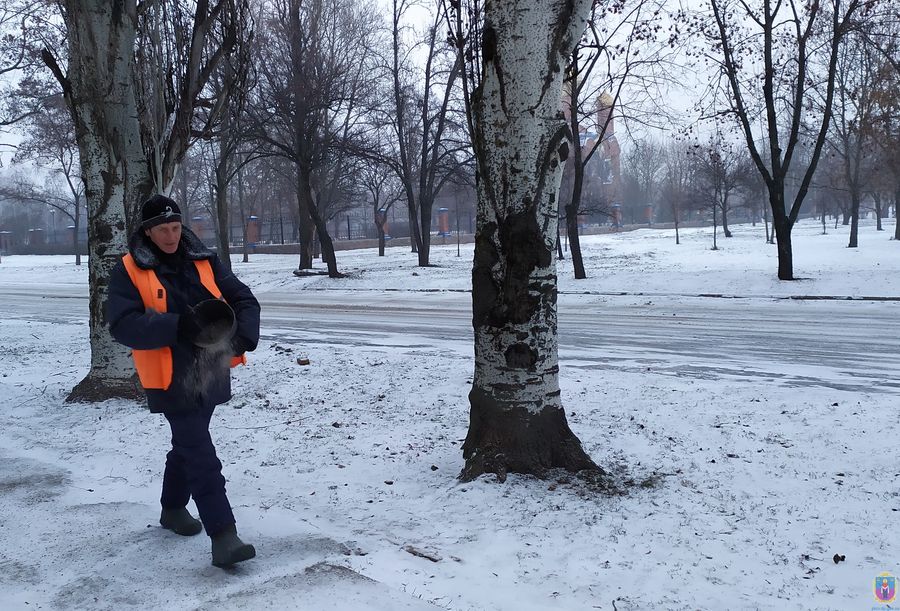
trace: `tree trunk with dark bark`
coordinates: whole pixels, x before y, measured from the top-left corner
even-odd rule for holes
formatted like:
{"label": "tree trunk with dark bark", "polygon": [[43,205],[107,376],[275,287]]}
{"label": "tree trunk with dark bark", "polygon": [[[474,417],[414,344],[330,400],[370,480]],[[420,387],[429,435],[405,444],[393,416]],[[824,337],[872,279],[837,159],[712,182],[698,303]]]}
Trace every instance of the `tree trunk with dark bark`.
{"label": "tree trunk with dark bark", "polygon": [[793,267],[791,234],[793,226],[793,221],[786,211],[785,200],[785,186],[783,180],[775,179],[769,191],[770,197],[769,201],[772,214],[772,236],[777,240],[778,270],[778,280],[794,280]]}
{"label": "tree trunk with dark bark", "polygon": [[417,205],[411,194],[407,193],[407,207],[409,228],[411,247],[411,252],[418,253],[421,249],[422,241],[421,234],[417,218]]}
{"label": "tree trunk with dark bark", "polygon": [[875,209],[876,225],[876,231],[883,231],[882,220],[883,211],[882,200],[880,193],[876,192],[873,195]]}
{"label": "tree trunk with dark bark", "polygon": [[219,260],[227,269],[231,270],[230,233],[230,216],[228,208],[228,189],[229,161],[224,139],[220,143],[220,152],[215,171],[215,177],[216,215],[218,228],[217,237],[217,252]]}
{"label": "tree trunk with dark bark", "polygon": [[679,206],[673,204],[672,208],[675,233],[676,241],[676,245],[680,245],[679,224],[680,224],[679,213]]}
{"label": "tree trunk with dark bark", "polygon": [[241,221],[242,235],[242,263],[249,263],[249,252],[250,246],[248,242],[248,215],[245,210],[243,192],[243,172],[240,168],[238,171],[238,182],[237,186],[238,198],[238,204]]}
{"label": "tree trunk with dark bark", "polygon": [[312,268],[313,254],[313,242],[314,226],[309,212],[311,195],[307,181],[302,180],[299,165],[296,170],[297,174],[297,179],[296,194],[298,206],[298,233],[300,249],[300,255],[298,265],[298,270],[307,270]]}
{"label": "tree trunk with dark bark", "polygon": [[851,188],[851,207],[850,214],[851,218],[850,235],[848,247],[850,248],[854,248],[858,247],[858,233],[859,221],[860,199],[859,195],[856,189]]}
{"label": "tree trunk with dark bark", "polygon": [[429,197],[420,197],[419,204],[419,221],[421,229],[419,246],[418,251],[418,266],[422,267],[426,267],[430,265],[430,239],[431,221],[433,206],[433,200]]}
{"label": "tree trunk with dark bark", "polygon": [[900,184],[898,184],[895,190],[894,199],[894,207],[895,227],[894,240],[900,240]]}
{"label": "tree trunk with dark bark", "polygon": [[723,203],[722,210],[722,227],[725,238],[732,238],[732,233],[728,226],[728,200],[727,197]]}
{"label": "tree trunk with dark bark", "polygon": [[572,261],[574,274],[574,279],[584,279],[587,277],[583,262],[583,258],[580,246],[580,238],[578,228],[578,220],[577,213],[574,214],[567,206],[566,217],[566,223],[569,249]]}
{"label": "tree trunk with dark bark", "polygon": [[782,215],[779,219],[773,221],[773,233],[776,237],[778,258],[778,280],[794,280],[793,271],[792,255],[791,232],[790,220],[786,216]]}
{"label": "tree trunk with dark bark", "polygon": [[326,223],[319,212],[316,202],[312,195],[311,180],[307,169],[302,166],[298,168],[299,184],[301,195],[305,200],[309,217],[311,218],[318,240],[318,244],[321,249],[322,258],[327,267],[329,277],[334,278],[344,277],[337,269],[336,257],[332,239],[328,231]]}
{"label": "tree trunk with dark bark", "polygon": [[[575,279],[586,279],[586,274],[580,244],[580,238],[578,228],[578,215],[583,191],[584,173],[584,166],[582,161],[580,148],[577,143],[573,143],[573,167],[574,175],[570,202],[565,206],[566,226],[569,250],[571,255]],[[573,116],[577,114],[577,109],[572,109]],[[577,125],[576,121],[572,118],[572,124]]]}

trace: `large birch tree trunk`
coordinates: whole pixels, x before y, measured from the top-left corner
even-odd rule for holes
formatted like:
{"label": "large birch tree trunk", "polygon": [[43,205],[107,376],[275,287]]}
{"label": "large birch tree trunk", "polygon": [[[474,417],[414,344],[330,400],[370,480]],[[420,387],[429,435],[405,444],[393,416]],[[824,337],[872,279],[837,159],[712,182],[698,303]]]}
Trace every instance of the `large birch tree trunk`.
{"label": "large birch tree trunk", "polygon": [[482,47],[484,78],[472,99],[475,128],[473,140],[478,166],[478,208],[473,280],[473,323],[475,338],[475,372],[469,397],[471,406],[469,431],[463,447],[466,464],[460,477],[465,480],[490,472],[503,480],[508,472],[544,475],[547,469],[559,467],[569,470],[598,469],[569,428],[561,402],[558,377],[556,264],[553,256],[558,224],[558,195],[563,167],[572,139],[560,108],[562,78],[567,57],[584,29],[591,0],[487,0]]}
{"label": "large birch tree trunk", "polygon": [[74,123],[88,208],[88,217],[91,367],[89,373],[70,393],[67,401],[99,401],[115,397],[138,398],[143,396],[136,382],[133,365],[125,348],[114,341],[109,332],[104,310],[110,272],[126,249],[128,235],[127,210],[136,207],[136,186],[148,181],[146,158],[142,147],[132,78],[136,20],[135,0],[108,2],[97,0],[66,0],[64,7],[68,38],[68,72],[64,74],[49,52],[44,52],[44,58],[62,85]]}

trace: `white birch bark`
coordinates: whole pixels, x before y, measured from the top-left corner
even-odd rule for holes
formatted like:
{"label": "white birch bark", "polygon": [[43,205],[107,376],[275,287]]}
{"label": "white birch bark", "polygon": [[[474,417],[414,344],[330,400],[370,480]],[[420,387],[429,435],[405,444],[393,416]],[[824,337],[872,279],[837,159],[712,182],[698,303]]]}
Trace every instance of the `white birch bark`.
{"label": "white birch bark", "polygon": [[484,79],[473,97],[474,142],[478,164],[478,216],[473,281],[473,323],[475,334],[475,371],[470,399],[472,406],[470,429],[463,451],[468,463],[462,477],[469,478],[486,471],[505,476],[505,470],[538,474],[551,466],[571,469],[596,468],[566,424],[558,381],[556,276],[557,196],[571,137],[560,106],[562,81],[567,57],[583,31],[591,0],[489,0],[485,2],[485,20],[482,47]]}
{"label": "white birch bark", "polygon": [[110,271],[127,249],[126,201],[128,197],[137,197],[135,185],[147,180],[147,162],[142,148],[133,83],[133,53],[136,19],[135,0],[108,2],[101,0],[66,0],[65,12],[68,37],[68,70],[63,85],[75,125],[88,210],[91,369],[86,378],[72,391],[69,401],[93,401],[116,397],[132,397],[141,395],[133,380],[134,369],[127,350],[112,340],[104,314]]}

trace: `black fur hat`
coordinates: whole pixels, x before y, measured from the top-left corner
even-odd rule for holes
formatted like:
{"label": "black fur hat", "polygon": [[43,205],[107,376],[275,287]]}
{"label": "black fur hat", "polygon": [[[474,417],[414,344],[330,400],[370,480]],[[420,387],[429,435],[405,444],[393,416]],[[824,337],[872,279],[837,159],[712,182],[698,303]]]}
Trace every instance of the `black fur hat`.
{"label": "black fur hat", "polygon": [[157,194],[152,196],[143,203],[141,210],[142,221],[141,228],[145,230],[160,224],[174,222],[181,222],[182,218],[180,209],[175,201],[161,194]]}

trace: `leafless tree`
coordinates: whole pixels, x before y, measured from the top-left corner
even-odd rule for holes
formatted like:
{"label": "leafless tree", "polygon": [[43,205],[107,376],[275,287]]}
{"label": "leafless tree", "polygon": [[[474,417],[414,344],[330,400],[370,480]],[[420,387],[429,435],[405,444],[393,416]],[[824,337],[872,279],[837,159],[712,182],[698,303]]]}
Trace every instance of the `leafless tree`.
{"label": "leafless tree", "polygon": [[660,185],[661,211],[665,211],[669,215],[674,224],[676,244],[680,244],[680,225],[684,211],[689,207],[697,169],[696,155],[693,154],[694,146],[684,141],[673,141],[665,148],[664,167]]}
{"label": "leafless tree", "polygon": [[[710,14],[695,14],[693,25],[709,42],[707,57],[715,63],[723,80],[713,82],[721,87],[719,100],[724,100],[723,114],[734,119],[743,135],[754,164],[766,183],[778,247],[778,279],[794,280],[791,234],[816,169],[831,122],[835,77],[841,43],[856,19],[865,13],[877,0],[832,0],[828,2],[803,3],[798,0],[764,0],[760,3],[746,3],[739,0],[710,0]],[[807,149],[808,155],[797,155],[803,124],[816,126]],[[786,181],[795,163],[801,176],[796,194],[789,198],[786,193]],[[812,110],[812,99],[824,99],[819,112]],[[761,139],[755,125],[759,116],[763,131]],[[761,147],[767,148],[768,155],[762,154]]]}
{"label": "leafless tree", "polygon": [[249,0],[163,0],[139,5],[135,61],[135,81],[142,137],[149,166],[149,182],[139,186],[138,202],[155,192],[169,193],[178,169],[189,147],[196,139],[208,137],[220,127],[219,122],[227,118],[236,98],[240,98],[247,83],[246,78],[250,56],[248,49],[253,37]]}
{"label": "leafless tree", "polygon": [[693,191],[696,195],[696,199],[703,207],[713,212],[713,250],[717,249],[717,230],[720,217],[725,238],[732,237],[728,224],[728,215],[734,205],[738,190],[745,181],[745,176],[748,170],[753,171],[745,161],[749,161],[745,149],[741,149],[726,141],[718,134],[703,145],[696,147],[693,151],[697,161],[695,180]]}
{"label": "leafless tree", "polygon": [[444,19],[439,0],[432,0],[430,16],[425,32],[419,32],[408,23],[412,11],[429,5],[416,0],[390,0],[391,27],[389,49],[385,54],[382,70],[390,84],[384,87],[382,97],[391,101],[372,108],[374,123],[366,143],[368,150],[365,154],[375,161],[392,169],[401,183],[410,223],[411,241],[420,266],[430,266],[431,225],[435,200],[461,166],[467,163],[471,155],[461,118],[461,106],[458,95],[462,65],[454,49],[445,38]]}
{"label": "leafless tree", "polygon": [[[586,32],[571,54],[567,72],[564,105],[574,139],[579,141],[567,163],[567,173],[572,175],[564,182],[569,188],[563,201],[569,247],[576,279],[586,278],[581,252],[578,231],[578,216],[584,213],[582,198],[591,163],[600,163],[599,157],[604,156],[606,162],[618,160],[619,146],[612,128],[614,116],[630,111],[637,115],[635,99],[626,104],[627,97],[652,90],[665,81],[672,65],[671,48],[662,37],[663,3],[653,0],[641,0],[632,4],[617,0],[610,3],[594,3]],[[619,183],[620,175],[605,177],[610,185]],[[620,194],[606,192],[606,200],[619,200]],[[618,173],[620,168],[608,167],[607,174]]]}
{"label": "leafless tree", "polygon": [[623,204],[629,208],[653,206],[656,200],[665,163],[665,150],[659,142],[650,138],[641,138],[633,141],[627,150],[623,171],[623,181],[629,192]]}
{"label": "leafless tree", "polygon": [[[76,265],[81,265],[81,253],[78,236],[82,221],[81,211],[84,206],[84,186],[81,180],[78,148],[71,122],[71,116],[66,108],[64,99],[59,95],[45,101],[42,111],[28,117],[24,140],[18,145],[13,163],[32,162],[51,174],[52,178],[43,185],[39,185],[30,180],[25,180],[11,186],[19,196],[29,201],[41,201],[70,219],[73,225],[72,237]],[[60,181],[65,189],[60,189]]]}
{"label": "leafless tree", "polygon": [[880,58],[872,47],[866,44],[864,38],[856,32],[851,31],[845,38],[839,52],[836,71],[832,129],[829,134],[828,145],[840,161],[843,178],[850,200],[850,228],[849,247],[854,248],[858,246],[858,229],[861,203],[872,177],[875,146],[874,140],[879,109],[876,96],[877,79],[880,72]]}
{"label": "leafless tree", "polygon": [[64,31],[59,27],[58,20],[54,21],[55,11],[41,0],[0,0],[0,127],[8,127],[41,112],[44,103],[58,93],[58,89],[42,73],[41,49],[48,43],[56,48],[64,37]]}
{"label": "leafless tree", "polygon": [[385,256],[385,229],[389,213],[391,208],[405,199],[405,193],[394,172],[390,167],[376,163],[368,163],[361,170],[361,183],[367,193],[370,204],[372,208],[374,224],[378,238],[378,256]]}
{"label": "leafless tree", "polygon": [[97,0],[78,1],[68,0],[59,6],[67,29],[67,47],[62,49],[46,47],[41,55],[62,88],[75,130],[88,209],[91,370],[69,395],[71,401],[104,400],[115,396],[139,398],[141,394],[135,382],[133,365],[124,348],[114,342],[105,325],[104,308],[109,273],[126,249],[128,220],[126,210],[136,208],[132,203],[137,198],[138,186],[149,180],[147,161],[142,146],[133,78],[137,17],[136,1],[131,0],[115,5]]}
{"label": "leafless tree", "polygon": [[360,120],[364,96],[369,94],[374,40],[378,33],[379,21],[371,5],[364,5],[356,0],[275,0],[264,17],[262,53],[258,60],[260,79],[257,93],[251,106],[255,135],[274,152],[294,163],[301,251],[297,274],[312,267],[314,230],[317,235],[329,273],[333,277],[339,276],[332,240],[327,228],[328,212],[319,207],[333,200],[321,197],[322,187],[331,184],[329,176],[343,175],[351,170],[345,155],[348,146],[356,137],[355,128]]}
{"label": "leafless tree", "polygon": [[881,65],[876,75],[874,96],[877,104],[877,111],[874,128],[871,135],[878,148],[877,159],[878,176],[877,181],[886,188],[893,186],[893,195],[895,219],[894,240],[900,240],[900,215],[897,210],[900,205],[900,16],[890,2],[880,5],[875,16],[869,20],[859,23],[855,33],[880,55]]}

